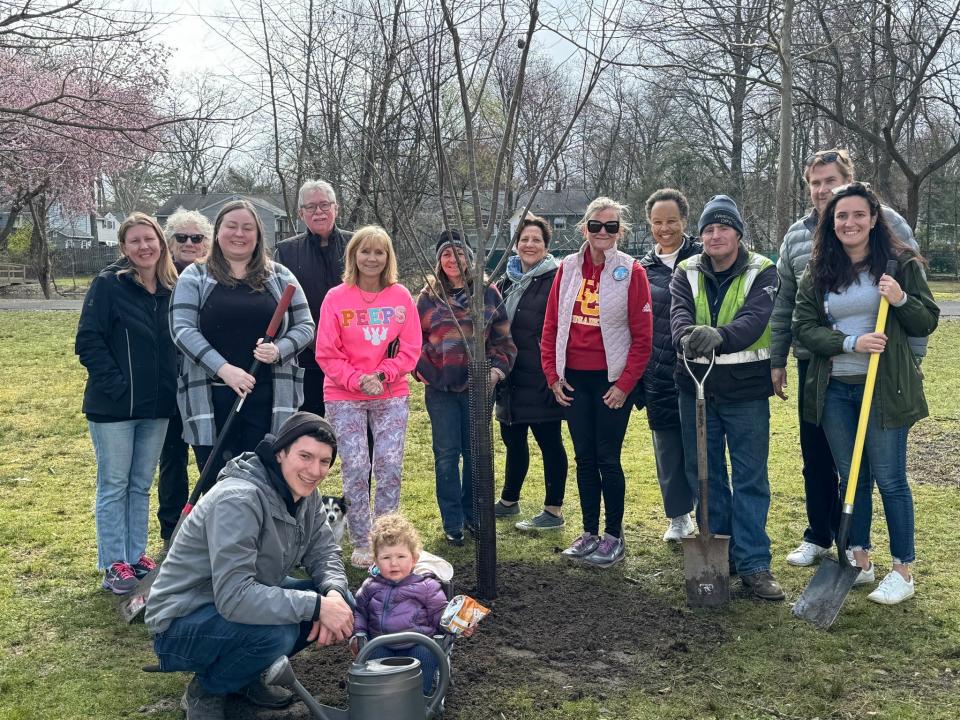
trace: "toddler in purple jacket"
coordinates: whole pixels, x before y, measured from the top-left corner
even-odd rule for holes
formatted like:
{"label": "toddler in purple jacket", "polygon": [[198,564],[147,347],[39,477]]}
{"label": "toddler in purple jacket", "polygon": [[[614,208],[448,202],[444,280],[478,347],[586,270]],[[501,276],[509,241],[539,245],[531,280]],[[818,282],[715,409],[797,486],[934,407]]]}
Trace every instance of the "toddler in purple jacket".
{"label": "toddler in purple jacket", "polygon": [[[448,601],[439,581],[435,577],[413,573],[422,548],[420,537],[410,522],[398,514],[386,514],[377,519],[371,531],[370,544],[375,560],[372,576],[367,578],[356,595],[356,607],[354,613],[354,636],[351,641],[351,648],[356,654],[358,646],[358,637],[374,638],[381,635],[407,631],[412,631],[432,636],[438,632],[440,617]],[[403,656],[416,658],[420,661],[423,674],[423,693],[429,695],[437,668],[436,658],[422,645],[383,646],[373,653],[372,658]]]}

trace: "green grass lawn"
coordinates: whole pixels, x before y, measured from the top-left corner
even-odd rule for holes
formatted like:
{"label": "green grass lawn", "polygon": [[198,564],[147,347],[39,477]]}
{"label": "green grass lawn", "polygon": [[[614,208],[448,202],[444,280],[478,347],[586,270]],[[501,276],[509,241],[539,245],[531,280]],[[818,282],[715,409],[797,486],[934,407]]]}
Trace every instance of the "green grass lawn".
{"label": "green grass lawn", "polygon": [[960,301],[960,281],[950,280],[938,280],[936,281],[930,281],[929,285],[933,293],[934,298],[939,301]]}
{"label": "green grass lawn", "polygon": [[[545,715],[551,718],[743,718],[943,718],[960,718],[960,563],[958,471],[960,322],[944,322],[932,339],[924,366],[931,416],[913,431],[910,472],[915,481],[918,557],[916,598],[892,609],[874,605],[859,590],[852,593],[831,632],[820,632],[790,616],[790,603],[769,604],[740,598],[709,616],[723,626],[726,642],[710,648],[692,647],[682,673],[651,680],[658,666],[637,668],[645,681],[599,698],[572,700]],[[112,599],[99,589],[92,511],[95,472],[93,454],[80,404],[85,374],[72,352],[77,314],[0,312],[0,720],[144,717],[166,720],[182,717],[176,705],[185,677],[142,673],[139,668],[154,661],[145,626],[120,624]],[[645,417],[634,414],[623,454],[628,478],[626,530],[629,560],[609,571],[603,582],[630,581],[671,607],[683,608],[682,555],[660,542],[665,527]],[[797,544],[805,526],[796,419],[796,373],[790,368],[790,402],[772,401],[770,476],[773,498],[768,529],[773,540],[774,570],[792,601],[804,589],[812,571],[787,567],[783,556]],[[414,393],[404,478],[403,509],[422,530],[428,548],[463,564],[472,558],[472,548],[454,551],[443,545],[434,495],[430,434],[419,388]],[[554,545],[571,541],[580,527],[572,462],[563,538],[527,538],[500,526],[498,557],[508,562],[555,563]],[[540,720],[545,713],[531,711],[529,699],[543,693],[560,693],[559,687],[536,686],[520,677],[501,720]],[[879,575],[890,569],[881,502],[875,502],[874,538]],[[536,456],[522,500],[526,512],[536,508],[542,488]],[[160,547],[155,519],[151,517],[151,547]],[[631,607],[609,623],[630,622]],[[575,613],[563,613],[557,621],[576,622]],[[338,487],[336,475],[326,487]]]}

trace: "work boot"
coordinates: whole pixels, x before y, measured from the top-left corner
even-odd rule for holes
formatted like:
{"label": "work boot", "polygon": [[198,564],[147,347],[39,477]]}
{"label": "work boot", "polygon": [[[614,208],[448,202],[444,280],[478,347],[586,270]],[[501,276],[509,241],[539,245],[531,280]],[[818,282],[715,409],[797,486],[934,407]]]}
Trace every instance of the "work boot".
{"label": "work boot", "polygon": [[284,708],[293,703],[296,698],[295,694],[285,688],[266,684],[263,673],[257,679],[246,686],[238,694],[251,703],[260,707],[276,709]]}
{"label": "work boot", "polygon": [[185,711],[187,720],[225,720],[224,705],[224,696],[210,693],[204,689],[195,675],[187,687],[180,703],[181,708]]}
{"label": "work boot", "polygon": [[764,570],[750,575],[741,575],[741,580],[744,586],[750,590],[757,597],[765,600],[780,601],[785,599],[785,594],[782,588],[769,571]]}

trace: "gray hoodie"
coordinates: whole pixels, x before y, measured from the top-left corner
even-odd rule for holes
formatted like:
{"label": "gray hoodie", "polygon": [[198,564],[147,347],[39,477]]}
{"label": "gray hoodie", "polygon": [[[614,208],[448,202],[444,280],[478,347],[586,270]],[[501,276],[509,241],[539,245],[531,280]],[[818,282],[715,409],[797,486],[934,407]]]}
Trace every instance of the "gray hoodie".
{"label": "gray hoodie", "polygon": [[165,631],[172,621],[213,602],[219,614],[229,621],[245,624],[282,625],[312,620],[318,595],[310,591],[282,589],[279,585],[298,565],[305,568],[322,595],[333,589],[347,598],[348,588],[339,545],[335,543],[317,492],[300,500],[295,517],[291,516],[278,492],[272,487],[263,463],[255,454],[248,452],[228,462],[213,490],[204,496],[184,521],[150,593],[144,621],[153,635]]}

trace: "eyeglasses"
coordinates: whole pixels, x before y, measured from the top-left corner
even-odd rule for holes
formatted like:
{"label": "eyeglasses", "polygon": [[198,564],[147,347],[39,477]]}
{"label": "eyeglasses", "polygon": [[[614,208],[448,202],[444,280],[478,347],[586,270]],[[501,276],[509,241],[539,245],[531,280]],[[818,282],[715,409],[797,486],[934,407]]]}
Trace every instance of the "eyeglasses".
{"label": "eyeglasses", "polygon": [[318,210],[326,212],[336,205],[336,203],[330,202],[322,202],[318,203],[312,203],[301,205],[301,209],[305,211],[309,214],[313,214]]}
{"label": "eyeglasses", "polygon": [[594,234],[599,233],[603,228],[609,235],[615,235],[619,233],[620,227],[620,221],[618,220],[603,222],[591,219],[587,221],[586,226],[589,233]]}
{"label": "eyeglasses", "polygon": [[865,192],[871,192],[872,188],[869,182],[856,181],[832,188],[832,192],[834,196],[857,190]]}
{"label": "eyeglasses", "polygon": [[844,151],[827,151],[823,152],[818,152],[811,155],[805,160],[805,166],[809,167],[816,163],[828,164],[836,162],[839,160],[845,164],[849,164],[849,155]]}
{"label": "eyeglasses", "polygon": [[194,244],[199,244],[203,242],[205,236],[202,234],[193,234],[175,233],[174,238],[177,242],[182,243],[191,242]]}

